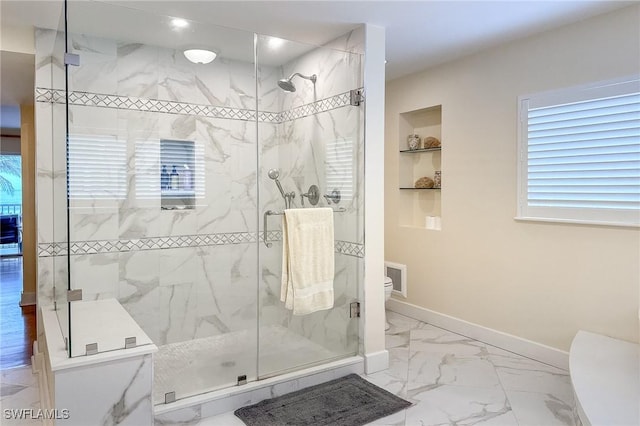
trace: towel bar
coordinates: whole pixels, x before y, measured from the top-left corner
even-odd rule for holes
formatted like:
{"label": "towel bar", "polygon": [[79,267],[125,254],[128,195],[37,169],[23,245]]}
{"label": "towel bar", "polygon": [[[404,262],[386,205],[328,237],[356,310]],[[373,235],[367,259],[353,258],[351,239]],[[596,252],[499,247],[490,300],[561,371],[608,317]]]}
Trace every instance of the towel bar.
{"label": "towel bar", "polygon": [[[280,211],[266,210],[263,215],[263,241],[266,247],[268,248],[272,247],[272,243],[267,241],[268,229],[268,216],[277,215],[283,215],[285,211]],[[333,209],[334,213],[337,212],[345,212],[347,208],[343,207],[339,207],[341,208]]]}

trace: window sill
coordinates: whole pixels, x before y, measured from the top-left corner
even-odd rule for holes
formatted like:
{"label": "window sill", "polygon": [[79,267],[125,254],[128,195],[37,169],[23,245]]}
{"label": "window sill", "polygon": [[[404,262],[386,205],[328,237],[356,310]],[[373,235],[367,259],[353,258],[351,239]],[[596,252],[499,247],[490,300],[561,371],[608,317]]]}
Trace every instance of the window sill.
{"label": "window sill", "polygon": [[615,222],[595,221],[567,219],[553,218],[525,217],[526,216],[517,216],[513,219],[520,222],[538,222],[555,223],[564,224],[585,225],[598,226],[619,227],[623,227],[636,229],[640,228],[640,223],[632,224],[629,223]]}

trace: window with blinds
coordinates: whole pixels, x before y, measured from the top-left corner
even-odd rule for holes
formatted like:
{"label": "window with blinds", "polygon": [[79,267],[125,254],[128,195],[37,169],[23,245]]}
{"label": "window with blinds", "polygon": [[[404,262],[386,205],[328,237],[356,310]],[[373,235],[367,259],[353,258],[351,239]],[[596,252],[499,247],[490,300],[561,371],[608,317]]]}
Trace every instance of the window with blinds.
{"label": "window with blinds", "polygon": [[640,81],[635,78],[534,95],[520,98],[519,161],[519,194],[518,217],[524,219],[639,226],[640,222]]}
{"label": "window with blinds", "polygon": [[326,147],[325,163],[326,171],[326,193],[330,194],[335,189],[339,189],[342,201],[349,201],[353,199],[354,183],[354,157],[353,142],[350,140],[336,140],[327,142]]}
{"label": "window with blinds", "polygon": [[68,140],[68,195],[70,200],[122,199],[126,198],[127,158],[127,149],[126,140],[119,140],[115,135],[92,135],[70,134]]}

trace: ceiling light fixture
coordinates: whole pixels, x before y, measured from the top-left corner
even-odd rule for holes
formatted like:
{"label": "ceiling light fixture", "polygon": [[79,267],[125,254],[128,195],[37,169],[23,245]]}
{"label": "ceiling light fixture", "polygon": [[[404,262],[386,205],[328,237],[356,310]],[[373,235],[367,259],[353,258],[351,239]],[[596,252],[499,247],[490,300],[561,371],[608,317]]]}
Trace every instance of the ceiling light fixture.
{"label": "ceiling light fixture", "polygon": [[270,37],[268,43],[269,48],[273,50],[280,48],[283,45],[284,41],[283,39],[275,37]]}
{"label": "ceiling light fixture", "polygon": [[171,25],[176,29],[180,29],[185,28],[189,26],[189,22],[187,20],[180,18],[173,18],[171,21]]}
{"label": "ceiling light fixture", "polygon": [[201,49],[190,49],[184,51],[185,57],[190,61],[197,64],[207,64],[211,62],[216,58],[217,54],[212,51]]}

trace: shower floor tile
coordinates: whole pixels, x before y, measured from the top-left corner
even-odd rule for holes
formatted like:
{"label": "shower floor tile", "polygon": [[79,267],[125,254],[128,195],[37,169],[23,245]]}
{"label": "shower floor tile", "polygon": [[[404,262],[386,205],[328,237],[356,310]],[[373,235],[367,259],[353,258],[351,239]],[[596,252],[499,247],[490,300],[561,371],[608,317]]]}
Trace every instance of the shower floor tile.
{"label": "shower floor tile", "polygon": [[329,350],[281,326],[274,325],[260,328],[260,364],[256,366],[257,340],[256,333],[248,330],[234,332],[161,346],[154,357],[154,404],[163,403],[167,392],[175,392],[178,399],[235,385],[239,375],[246,375],[248,380],[255,380],[258,367],[262,376],[288,370],[293,366],[311,364],[336,357],[340,355]]}

